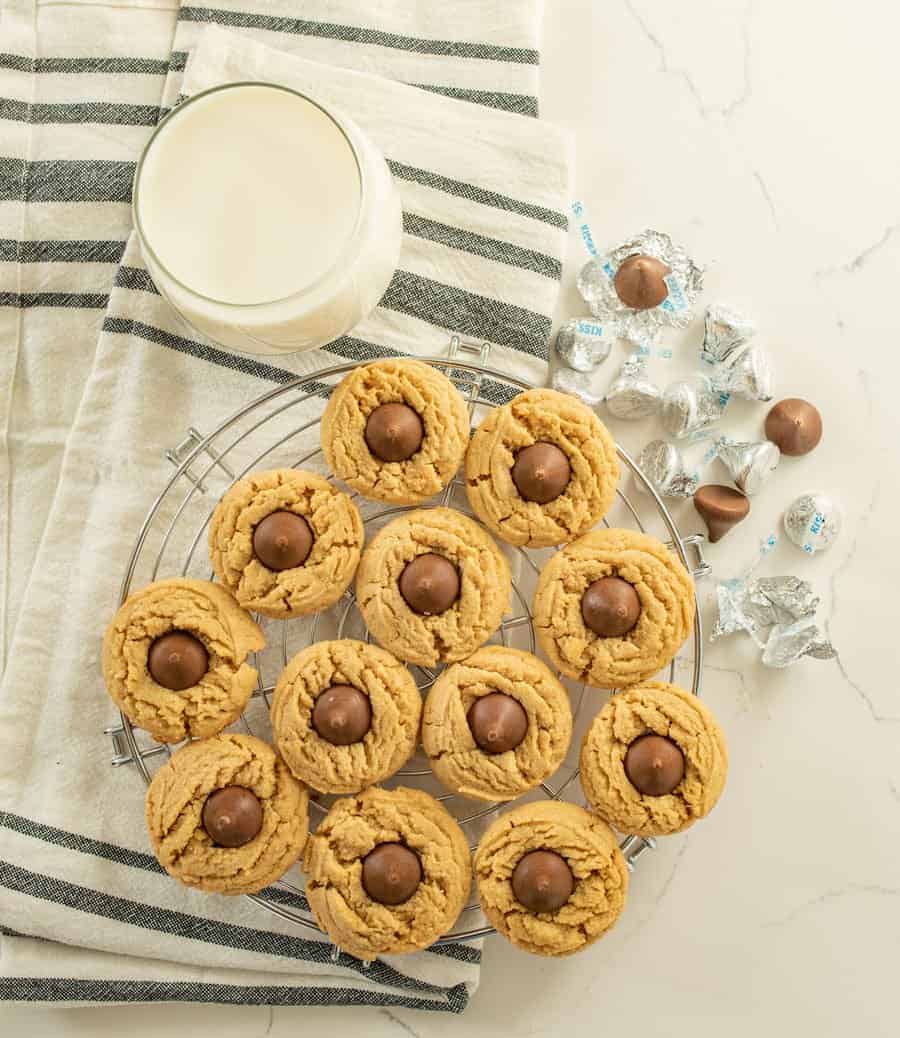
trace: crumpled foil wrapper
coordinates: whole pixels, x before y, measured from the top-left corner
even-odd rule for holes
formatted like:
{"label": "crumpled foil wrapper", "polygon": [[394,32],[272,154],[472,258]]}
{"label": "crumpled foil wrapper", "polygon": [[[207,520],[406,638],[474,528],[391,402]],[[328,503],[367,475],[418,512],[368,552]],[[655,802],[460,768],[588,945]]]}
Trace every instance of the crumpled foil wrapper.
{"label": "crumpled foil wrapper", "polygon": [[[683,248],[676,246],[668,235],[651,229],[647,229],[608,253],[588,260],[576,279],[578,289],[593,314],[604,320],[614,320],[618,323],[620,336],[639,346],[652,344],[664,327],[686,327],[693,318],[692,305],[702,288],[703,274]],[[659,306],[644,310],[632,310],[619,298],[614,286],[615,275],[624,260],[633,255],[648,255],[658,258],[673,271],[666,279],[670,294]]]}
{"label": "crumpled foil wrapper", "polygon": [[699,475],[695,472],[689,474],[682,454],[676,446],[665,441],[657,439],[647,444],[640,453],[638,460],[638,467],[660,496],[685,498],[692,497],[699,485]]}
{"label": "crumpled foil wrapper", "polygon": [[634,353],[624,363],[618,376],[608,388],[604,398],[608,409],[612,415],[620,419],[637,420],[652,416],[658,412],[661,406],[662,394],[660,390],[647,376],[647,358],[639,353]]}
{"label": "crumpled foil wrapper", "polygon": [[715,453],[725,466],[737,488],[749,498],[756,494],[779,464],[781,453],[777,445],[767,440],[754,443],[733,441],[723,437],[716,442]]}
{"label": "crumpled foil wrapper", "polygon": [[748,634],[762,651],[762,662],[767,666],[781,668],[789,666],[805,656],[821,659],[833,659],[837,654],[814,619],[820,602],[809,583],[794,576],[780,576],[753,579],[748,575],[720,583],[717,588],[719,616],[710,641],[741,631]]}
{"label": "crumpled foil wrapper", "polygon": [[608,358],[613,344],[618,336],[618,328],[615,322],[603,322],[582,318],[572,318],[560,328],[555,341],[556,351],[565,364],[576,371],[585,372],[591,371]]}
{"label": "crumpled foil wrapper", "polygon": [[594,389],[592,385],[593,380],[591,374],[564,367],[557,367],[551,377],[551,388],[572,395],[589,407],[596,408],[600,405],[604,398],[603,393]]}
{"label": "crumpled foil wrapper", "polygon": [[803,494],[791,503],[784,515],[784,527],[789,539],[806,553],[811,554],[826,550],[834,543],[842,530],[842,514],[840,508],[829,496],[819,493]]}
{"label": "crumpled foil wrapper", "polygon": [[763,665],[775,668],[783,668],[791,665],[801,658],[807,656],[822,660],[833,659],[838,655],[812,618],[805,618],[789,625],[777,625],[771,629],[762,657]]}
{"label": "crumpled foil wrapper", "polygon": [[728,397],[715,388],[711,379],[702,373],[669,384],[662,395],[661,417],[662,423],[667,433],[676,439],[695,439],[705,435],[720,421],[728,402]]}
{"label": "crumpled foil wrapper", "polygon": [[718,366],[712,377],[713,386],[722,393],[740,397],[747,400],[768,402],[773,399],[773,390],[774,378],[771,363],[767,354],[759,346],[750,346],[729,366]]}
{"label": "crumpled foil wrapper", "polygon": [[705,333],[701,351],[701,359],[712,364],[720,364],[728,360],[732,354],[748,342],[757,330],[755,324],[739,312],[726,304],[711,304],[707,309],[705,317]]}
{"label": "crumpled foil wrapper", "polygon": [[710,640],[742,630],[747,632],[761,648],[766,644],[761,631],[775,625],[788,625],[800,619],[814,616],[820,602],[809,583],[793,575],[752,579],[738,578],[719,584],[716,590],[720,616]]}

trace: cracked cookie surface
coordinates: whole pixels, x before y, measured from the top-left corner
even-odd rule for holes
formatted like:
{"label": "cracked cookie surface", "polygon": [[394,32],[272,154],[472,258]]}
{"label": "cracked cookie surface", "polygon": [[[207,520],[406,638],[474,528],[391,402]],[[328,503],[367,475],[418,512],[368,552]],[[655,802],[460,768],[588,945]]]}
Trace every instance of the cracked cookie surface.
{"label": "cracked cookie surface", "polygon": [[[393,775],[413,754],[417,744],[422,706],[420,693],[410,672],[386,650],[363,642],[346,639],[316,643],[303,650],[291,659],[279,679],[272,704],[271,717],[277,748],[295,776],[314,789],[329,793],[353,793]],[[347,684],[368,696],[371,710],[371,726],[361,741],[347,745],[334,745],[318,735],[310,719],[317,696],[331,685]]]}
{"label": "cracked cookie surface", "polygon": [[[722,793],[727,775],[728,759],[724,734],[710,711],[697,697],[674,685],[663,683],[650,683],[615,694],[594,720],[583,741],[581,753],[581,779],[584,792],[594,811],[624,833],[646,836],[664,835],[684,830],[711,811]],[[649,732],[675,741],[684,756],[685,768],[683,778],[671,793],[660,796],[642,795],[632,784],[625,773],[624,760],[630,743]]]}
{"label": "cracked cookie surface", "polygon": [[[261,630],[224,588],[210,582],[188,579],[160,580],[130,595],[117,612],[105,633],[102,649],[102,672],[109,695],[133,724],[149,732],[158,741],[168,743],[214,735],[238,719],[256,685],[257,671],[245,661],[250,652],[262,649],[266,642]],[[172,631],[186,631],[201,640],[208,655],[208,670],[195,686],[176,692],[155,682],[148,669],[148,653],[153,641]]]}
{"label": "cracked cookie surface", "polygon": [[[463,661],[452,665],[441,673],[427,697],[423,717],[422,740],[434,774],[449,789],[461,795],[487,801],[510,800],[535,787],[554,773],[560,765],[568,749],[572,732],[572,715],[567,691],[546,665],[530,653],[499,646],[485,646]],[[526,712],[528,723],[524,739],[516,748],[497,754],[483,752],[475,741],[467,719],[468,713],[478,698],[499,691],[515,699]]]}
{"label": "cracked cookie surface", "polygon": [[[416,360],[390,359],[359,366],[343,378],[330,397],[321,421],[321,441],[326,460],[335,475],[367,497],[397,504],[419,504],[431,497],[448,484],[460,467],[468,444],[470,422],[465,402],[448,378],[430,365]],[[366,420],[376,408],[387,403],[405,403],[417,413],[422,423],[424,434],[420,448],[405,462],[383,462],[369,450],[365,438]]]}
{"label": "cracked cookie surface", "polygon": [[[609,689],[634,685],[652,677],[672,660],[691,632],[695,610],[694,583],[680,561],[659,541],[648,535],[621,529],[594,530],[557,553],[542,569],[534,599],[535,630],[542,648],[562,673],[592,686]],[[611,575],[632,584],[640,602],[640,614],[635,627],[620,637],[601,637],[586,626],[581,609],[581,597],[591,583]]]}
{"label": "cracked cookie surface", "polygon": [[[628,870],[614,834],[607,824],[573,803],[544,801],[523,805],[501,815],[483,835],[475,855],[474,868],[482,910],[496,930],[526,952],[547,956],[563,956],[575,953],[598,939],[611,928],[624,908],[628,885]],[[512,875],[520,859],[535,850],[550,850],[565,858],[576,883],[568,901],[554,912],[533,913],[518,901],[513,890]]]}
{"label": "cracked cookie surface", "polygon": [[[422,791],[400,787],[392,790],[373,787],[355,797],[337,800],[308,843],[304,858],[308,900],[316,919],[338,947],[367,961],[380,955],[412,952],[429,946],[453,926],[467,900],[471,883],[471,867],[468,843],[460,827],[442,805]],[[378,903],[367,894],[362,882],[362,860],[380,843],[402,843],[418,856],[422,871],[421,882],[409,900],[394,906]]]}
{"label": "cracked cookie surface", "polygon": [[[495,633],[510,602],[511,584],[509,564],[499,547],[479,524],[451,508],[419,509],[394,519],[379,532],[364,551],[356,579],[357,602],[367,626],[379,643],[404,661],[427,666],[464,659]],[[445,557],[456,567],[460,580],[459,598],[446,611],[435,615],[419,615],[406,604],[397,584],[406,565],[419,555],[431,553]]]}
{"label": "cracked cookie surface", "polygon": [[[318,474],[294,469],[279,469],[254,473],[238,481],[225,493],[215,510],[209,529],[209,554],[217,576],[245,609],[275,618],[300,617],[326,609],[338,601],[353,579],[364,540],[363,524],[358,510],[348,496]],[[256,557],[253,546],[253,534],[257,524],[276,511],[287,511],[302,516],[310,527],[314,538],[310,553],[302,565],[276,572],[268,568]]]}
{"label": "cracked cookie surface", "polygon": [[[620,475],[615,443],[611,435],[593,411],[572,396],[549,389],[535,389],[524,392],[505,405],[492,409],[473,435],[466,456],[466,484],[470,505],[481,521],[500,538],[517,546],[544,547],[568,542],[589,530],[611,507]],[[518,451],[539,442],[549,442],[563,450],[570,464],[571,477],[563,493],[544,505],[521,497],[511,473]]]}
{"label": "cracked cookie surface", "polygon": [[[254,893],[280,878],[301,855],[308,835],[308,794],[271,747],[255,737],[239,734],[224,734],[189,744],[178,751],[153,777],[146,796],[146,821],[155,854],[166,871],[186,885],[224,894]],[[262,823],[259,833],[244,846],[229,848],[215,845],[203,826],[202,815],[207,796],[230,785],[248,789],[261,801]]]}

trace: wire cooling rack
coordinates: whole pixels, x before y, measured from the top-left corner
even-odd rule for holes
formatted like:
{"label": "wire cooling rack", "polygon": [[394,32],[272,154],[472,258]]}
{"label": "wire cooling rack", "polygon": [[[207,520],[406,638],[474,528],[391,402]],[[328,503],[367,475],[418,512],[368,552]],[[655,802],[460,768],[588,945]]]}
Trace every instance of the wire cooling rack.
{"label": "wire cooling rack", "polygon": [[[231,483],[252,471],[272,467],[303,467],[330,477],[319,446],[319,424],[329,393],[357,363],[344,363],[275,388],[240,409],[208,436],[191,427],[183,440],[165,454],[176,470],[150,509],[140,530],[121,585],[121,600],[149,581],[177,575],[213,579],[206,551],[207,528],[218,499]],[[245,731],[271,742],[269,701],[282,669],[296,652],[318,640],[346,637],[370,640],[351,588],[334,607],[315,616],[282,622],[256,616],[266,635],[267,647],[254,655],[259,682],[247,709],[231,730]],[[660,536],[696,579],[708,573],[701,536],[682,537],[664,503],[626,452],[617,448],[624,474],[637,492],[632,500],[623,477],[614,506],[603,521],[604,526],[631,527]],[[531,387],[520,379],[487,367],[491,346],[452,338],[448,357],[426,360],[450,378],[466,399],[473,427],[489,410]],[[502,545],[514,574],[511,608],[491,642],[537,653],[531,606],[538,573],[555,549],[529,550]],[[583,802],[578,775],[578,751],[582,734],[610,695],[560,677],[569,691],[575,724],[570,753],[554,776],[517,802],[545,798]],[[387,784],[420,787],[443,803],[462,826],[473,850],[487,827],[509,804],[482,804],[448,793],[434,778],[422,750]],[[134,766],[146,782],[178,747],[156,743],[122,714],[120,724],[104,731],[114,743],[113,767]],[[305,899],[303,874],[296,865],[281,881],[250,900],[300,927],[319,930]],[[669,669],[671,679],[699,694],[704,651],[699,608],[691,637]],[[474,894],[454,926],[438,943],[474,939],[491,933]],[[389,520],[411,508],[386,506],[351,494],[362,515],[368,539]],[[450,506],[472,516],[460,476],[427,506]],[[625,835],[620,844],[629,868],[656,843],[650,838]],[[311,795],[310,824],[314,829],[335,797]],[[423,695],[436,680],[439,668],[410,667]]]}

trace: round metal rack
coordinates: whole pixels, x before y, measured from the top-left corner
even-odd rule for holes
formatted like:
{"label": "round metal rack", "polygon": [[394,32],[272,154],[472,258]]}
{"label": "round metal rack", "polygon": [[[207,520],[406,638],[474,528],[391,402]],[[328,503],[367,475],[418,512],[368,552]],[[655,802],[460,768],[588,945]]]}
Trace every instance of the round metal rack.
{"label": "round metal rack", "polygon": [[[217,500],[233,481],[259,468],[302,467],[328,475],[319,445],[319,420],[330,392],[357,363],[344,363],[272,389],[240,409],[207,436],[194,429],[166,454],[176,471],[152,505],[139,532],[121,586],[121,600],[149,581],[174,576],[212,577],[205,547],[208,527]],[[286,662],[304,646],[325,638],[369,638],[351,588],[334,607],[316,616],[283,622],[257,617],[267,637],[267,648],[254,655],[259,685],[235,729],[272,741],[269,720],[270,695]],[[700,537],[682,537],[668,509],[628,454],[618,448],[623,474],[615,503],[602,525],[635,528],[659,535],[696,578],[707,574]],[[449,357],[426,360],[451,379],[467,401],[473,426],[493,407],[532,387],[516,377],[487,367],[489,344],[464,343],[454,336]],[[532,596],[540,568],[555,549],[530,550],[504,546],[514,576],[511,609],[491,641],[533,652],[537,651],[531,611]],[[509,804],[479,804],[446,792],[433,776],[421,750],[387,785],[416,786],[436,797],[458,820],[474,848],[489,825]],[[575,727],[570,754],[553,777],[521,800],[543,797],[581,802],[577,755],[580,738],[609,695],[562,678],[570,694]],[[134,765],[147,783],[176,748],[157,743],[122,716],[120,725],[106,730],[115,747],[114,766]],[[250,898],[260,906],[301,927],[319,930],[306,901],[301,870],[296,865],[278,884]],[[703,658],[701,622],[698,609],[691,639],[670,667],[670,677],[699,695]],[[439,943],[473,939],[492,933],[473,894],[455,926]],[[393,517],[411,509],[387,506],[352,495],[364,519],[367,538]],[[459,477],[425,507],[447,505],[470,515],[463,480]],[[630,868],[655,843],[652,839],[625,835],[620,845]],[[313,794],[309,822],[314,828],[334,798]],[[438,676],[438,669],[411,667],[423,695]],[[628,474],[637,492],[633,501],[624,485]]]}

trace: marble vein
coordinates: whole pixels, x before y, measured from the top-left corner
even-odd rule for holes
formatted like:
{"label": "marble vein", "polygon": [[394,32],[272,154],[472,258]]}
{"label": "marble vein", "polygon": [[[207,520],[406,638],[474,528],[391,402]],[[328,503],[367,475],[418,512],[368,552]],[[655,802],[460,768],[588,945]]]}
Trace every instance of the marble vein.
{"label": "marble vein", "polygon": [[668,75],[674,75],[682,80],[694,102],[700,117],[705,120],[712,115],[718,115],[724,119],[728,119],[749,101],[752,95],[751,65],[752,61],[752,49],[750,33],[750,26],[755,0],[750,0],[744,9],[740,25],[743,59],[743,76],[741,86],[736,96],[725,105],[710,105],[705,102],[703,95],[687,69],[673,65],[670,61],[666,45],[638,9],[634,0],[623,0],[625,7],[640,29],[642,33],[658,54],[660,71]]}
{"label": "marble vein", "polygon": [[658,907],[668,892],[674,880],[680,864],[688,848],[689,841],[689,837],[685,837],[674,858],[671,869],[668,876],[654,899],[654,906]]}
{"label": "marble vein", "polygon": [[779,225],[777,212],[774,201],[766,182],[761,174],[758,170],[752,169],[753,176],[758,186],[769,211],[772,221],[773,228],[778,231]]}
{"label": "marble vein", "polygon": [[752,44],[750,32],[750,24],[753,13],[754,0],[749,0],[742,14],[740,28],[743,58],[743,79],[741,88],[737,96],[729,103],[720,109],[723,118],[728,119],[751,99],[752,93],[751,65],[752,61]]}
{"label": "marble vein", "polygon": [[704,673],[710,672],[722,674],[726,674],[737,679],[739,687],[738,698],[741,705],[740,713],[746,713],[750,711],[752,707],[752,698],[749,693],[746,675],[743,669],[716,666],[704,663],[703,669]]}
{"label": "marble vein", "polygon": [[[838,581],[842,574],[847,571],[854,561],[859,543],[859,532],[857,532],[845,557],[829,577],[830,605],[830,613],[824,624],[827,640],[832,641],[831,626],[838,604]],[[862,685],[850,675],[838,649],[838,653],[834,660],[845,683],[853,690],[866,706],[874,721],[881,723],[900,723],[900,716],[886,715],[881,713],[870,695]],[[879,478],[875,483],[868,503],[861,514],[857,529],[861,531],[873,513],[881,491],[882,482]],[[860,376],[866,394],[865,372],[859,372]]]}
{"label": "marble vein", "polygon": [[877,240],[867,246],[849,261],[845,263],[816,270],[815,275],[816,279],[826,277],[841,273],[854,274],[865,268],[872,256],[876,254],[887,245],[900,230],[900,220],[887,226]]}
{"label": "marble vein", "polygon": [[385,1017],[400,1028],[403,1032],[416,1038],[420,1038],[419,1032],[386,1008],[381,1008],[378,1013]]}
{"label": "marble vein", "polygon": [[787,925],[799,916],[816,907],[853,895],[895,896],[900,895],[900,888],[888,887],[876,884],[852,884],[845,887],[829,890],[797,906],[785,915],[761,924],[762,928],[775,928]]}

